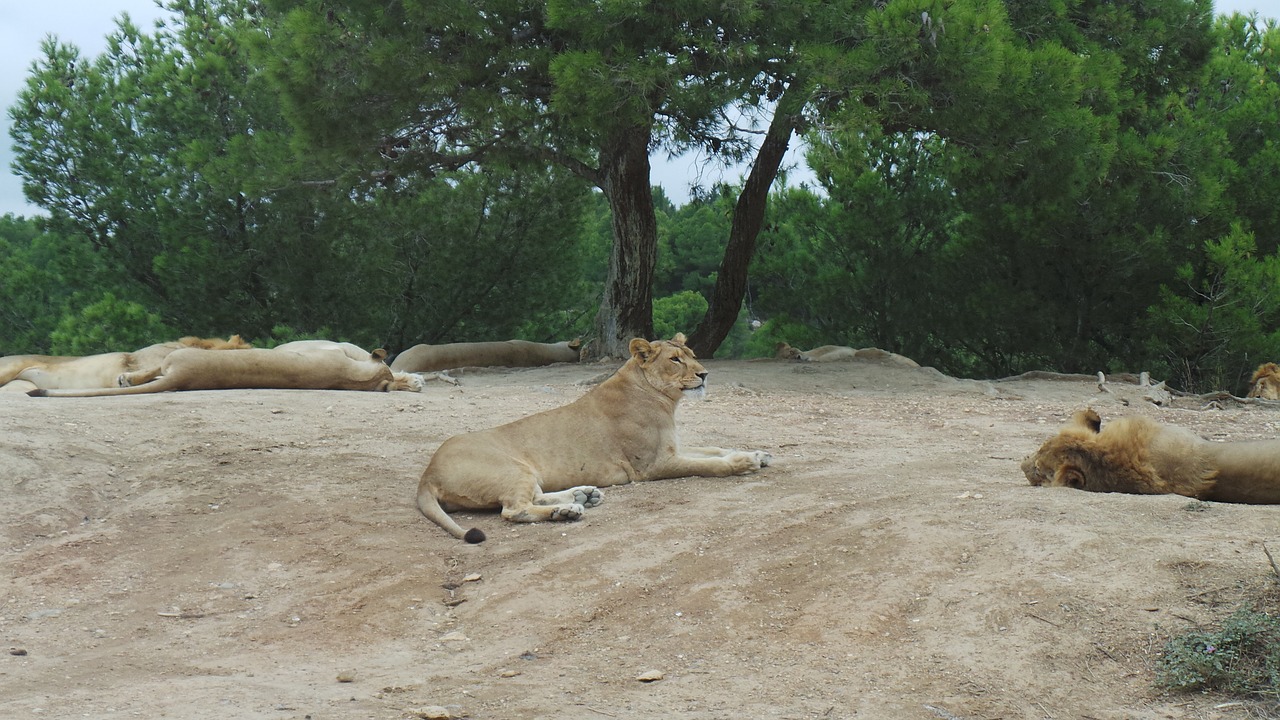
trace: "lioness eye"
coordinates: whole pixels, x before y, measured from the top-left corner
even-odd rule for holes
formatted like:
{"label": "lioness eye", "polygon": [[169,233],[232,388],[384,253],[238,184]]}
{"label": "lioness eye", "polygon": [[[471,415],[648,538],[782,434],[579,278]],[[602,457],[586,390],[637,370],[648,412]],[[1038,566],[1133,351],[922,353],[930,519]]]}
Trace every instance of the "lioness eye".
{"label": "lioness eye", "polygon": [[672,357],[671,360],[676,363],[682,363],[682,360],[678,357]]}

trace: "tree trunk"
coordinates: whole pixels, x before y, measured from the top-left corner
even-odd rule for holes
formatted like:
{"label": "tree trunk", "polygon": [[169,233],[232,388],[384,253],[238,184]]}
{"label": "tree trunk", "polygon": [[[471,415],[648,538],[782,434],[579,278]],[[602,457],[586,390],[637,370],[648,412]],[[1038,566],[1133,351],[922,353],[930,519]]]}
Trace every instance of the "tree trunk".
{"label": "tree trunk", "polygon": [[633,337],[653,338],[652,313],[652,287],[656,262],[657,226],[652,197],[649,155],[650,127],[640,126],[620,131],[601,155],[602,189],[610,207],[614,240],[603,298],[596,320],[599,339],[598,354],[624,358],[629,356],[628,344]]}
{"label": "tree trunk", "polygon": [[728,242],[707,312],[692,335],[689,346],[700,357],[711,358],[736,322],[746,290],[749,268],[767,205],[768,193],[789,146],[789,141],[798,123],[805,95],[802,83],[793,81],[779,103],[751,170],[735,205]]}

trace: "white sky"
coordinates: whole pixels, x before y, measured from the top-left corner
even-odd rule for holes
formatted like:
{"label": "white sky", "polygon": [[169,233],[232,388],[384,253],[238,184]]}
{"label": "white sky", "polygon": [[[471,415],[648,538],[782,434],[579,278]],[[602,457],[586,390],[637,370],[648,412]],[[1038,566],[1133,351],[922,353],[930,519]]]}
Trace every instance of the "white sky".
{"label": "white sky", "polygon": [[[13,159],[7,110],[14,102],[28,75],[32,62],[40,56],[39,46],[43,38],[53,35],[63,42],[77,46],[85,57],[93,57],[104,51],[106,35],[114,31],[116,19],[124,12],[144,31],[151,30],[155,19],[169,15],[152,0],[0,0],[0,108],[4,111],[0,119],[0,215],[8,213],[30,216],[41,213],[40,209],[26,203],[21,190],[21,183],[9,167]],[[683,158],[668,162],[663,156],[654,160],[654,181],[665,188],[669,197],[678,204],[686,202],[690,184],[709,185],[721,179],[723,174],[713,166],[704,167],[693,158]],[[1263,17],[1280,18],[1280,0],[1216,0],[1217,13],[1256,12]],[[786,164],[802,165],[802,158],[794,150]],[[741,171],[733,168],[729,180],[736,180]],[[802,171],[793,174],[793,184],[805,175]]]}

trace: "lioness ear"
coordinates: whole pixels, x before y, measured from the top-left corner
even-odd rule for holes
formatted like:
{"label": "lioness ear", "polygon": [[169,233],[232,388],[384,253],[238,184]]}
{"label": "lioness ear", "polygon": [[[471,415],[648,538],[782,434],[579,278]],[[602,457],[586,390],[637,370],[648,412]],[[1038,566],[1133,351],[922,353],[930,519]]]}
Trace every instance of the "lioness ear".
{"label": "lioness ear", "polygon": [[1100,432],[1101,422],[1100,415],[1092,408],[1089,408],[1076,412],[1073,416],[1072,420],[1074,424],[1079,425],[1095,433]]}
{"label": "lioness ear", "polygon": [[633,357],[638,357],[643,360],[647,359],[652,349],[652,345],[646,340],[642,338],[635,338],[630,341],[629,350]]}
{"label": "lioness ear", "polygon": [[387,351],[383,348],[378,348],[373,350],[370,354],[372,359],[376,360],[381,361],[385,359],[387,355]]}
{"label": "lioness ear", "polygon": [[568,342],[567,347],[571,349],[577,349],[581,347],[582,342],[580,338],[578,338]]}
{"label": "lioness ear", "polygon": [[1063,463],[1058,469],[1055,474],[1054,484],[1083,490],[1085,487],[1085,477],[1081,469],[1074,465],[1067,463]]}
{"label": "lioness ear", "polygon": [[678,344],[685,344],[686,340],[686,336],[681,332],[677,332],[672,338],[671,341]]}

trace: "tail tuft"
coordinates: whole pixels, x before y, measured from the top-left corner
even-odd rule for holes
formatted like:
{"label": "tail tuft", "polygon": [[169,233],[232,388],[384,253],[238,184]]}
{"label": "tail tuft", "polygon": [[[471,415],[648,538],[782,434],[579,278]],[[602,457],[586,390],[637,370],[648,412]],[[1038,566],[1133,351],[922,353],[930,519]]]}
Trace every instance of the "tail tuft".
{"label": "tail tuft", "polygon": [[485,533],[477,528],[472,528],[466,532],[463,538],[466,542],[473,544],[478,544],[483,542],[487,539]]}
{"label": "tail tuft", "polygon": [[30,397],[47,397],[48,393],[46,389],[39,388],[41,389],[34,389],[27,392]]}

